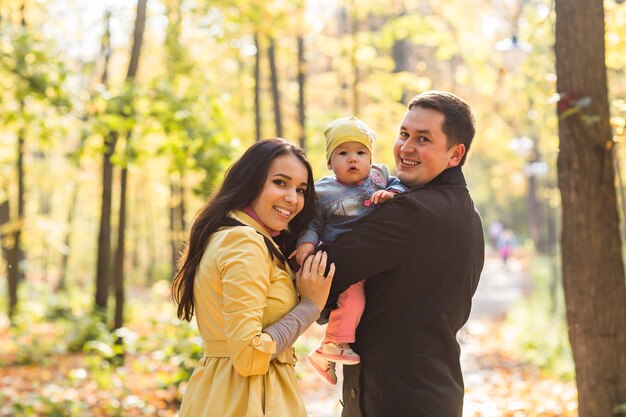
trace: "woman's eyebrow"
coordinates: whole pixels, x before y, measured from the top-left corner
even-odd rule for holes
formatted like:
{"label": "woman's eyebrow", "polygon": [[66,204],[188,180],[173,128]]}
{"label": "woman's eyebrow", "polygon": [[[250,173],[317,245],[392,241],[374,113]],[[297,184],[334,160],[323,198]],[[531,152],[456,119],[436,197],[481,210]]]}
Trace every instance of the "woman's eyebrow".
{"label": "woman's eyebrow", "polygon": [[[290,181],[293,180],[291,179],[293,178],[288,175],[281,173],[277,173],[272,175],[274,176],[272,177],[279,177],[284,178]],[[302,182],[299,186],[308,187],[308,183],[306,182]]]}
{"label": "woman's eyebrow", "polygon": [[289,176],[285,174],[279,173],[275,173],[277,174],[273,174],[273,177],[282,177],[289,180],[293,179]]}

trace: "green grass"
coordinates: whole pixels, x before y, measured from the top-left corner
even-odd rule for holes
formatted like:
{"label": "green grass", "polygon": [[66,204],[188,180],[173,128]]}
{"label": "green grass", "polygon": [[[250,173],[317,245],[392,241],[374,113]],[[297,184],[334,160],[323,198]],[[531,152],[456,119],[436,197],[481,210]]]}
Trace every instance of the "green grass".
{"label": "green grass", "polygon": [[532,284],[532,291],[530,295],[515,305],[509,312],[504,324],[504,331],[514,353],[524,361],[536,365],[546,374],[566,381],[573,380],[575,376],[574,366],[568,337],[561,280],[558,268],[545,256],[536,256],[531,259],[529,267],[529,273]]}

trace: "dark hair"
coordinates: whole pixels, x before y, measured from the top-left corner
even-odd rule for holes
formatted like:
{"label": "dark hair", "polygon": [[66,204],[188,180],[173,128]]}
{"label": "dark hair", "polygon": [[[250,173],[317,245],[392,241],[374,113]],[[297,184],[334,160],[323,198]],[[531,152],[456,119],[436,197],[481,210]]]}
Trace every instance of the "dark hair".
{"label": "dark hair", "polygon": [[266,180],[270,166],[275,158],[286,155],[295,155],[307,168],[307,184],[304,207],[289,223],[288,230],[281,233],[280,241],[284,254],[293,247],[298,234],[306,228],[313,214],[315,193],[312,170],[303,150],[298,146],[280,138],[262,140],[249,147],[239,159],[228,169],[221,187],[213,197],[199,212],[192,226],[188,243],[185,251],[179,261],[179,269],[173,280],[172,287],[172,297],[178,305],[177,314],[180,319],[191,321],[195,310],[193,292],[195,274],[210,238],[222,225],[223,219],[232,211],[248,207],[261,192]]}
{"label": "dark hair", "polygon": [[418,107],[438,111],[444,115],[444,121],[441,129],[448,139],[448,147],[461,143],[465,145],[465,153],[459,164],[463,166],[475,134],[475,120],[470,107],[465,101],[451,93],[441,91],[431,90],[420,94],[414,97],[408,104],[408,110]]}

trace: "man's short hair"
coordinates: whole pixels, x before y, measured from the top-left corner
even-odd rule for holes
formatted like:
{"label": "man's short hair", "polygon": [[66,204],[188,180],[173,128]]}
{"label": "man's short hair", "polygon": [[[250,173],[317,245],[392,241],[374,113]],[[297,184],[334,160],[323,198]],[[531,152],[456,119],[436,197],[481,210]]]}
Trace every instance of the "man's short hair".
{"label": "man's short hair", "polygon": [[466,102],[452,93],[442,91],[432,90],[421,93],[415,97],[408,103],[408,110],[418,107],[438,111],[444,115],[444,121],[442,127],[442,131],[446,135],[449,147],[461,143],[465,145],[465,153],[459,164],[463,166],[475,134],[475,120],[470,107]]}

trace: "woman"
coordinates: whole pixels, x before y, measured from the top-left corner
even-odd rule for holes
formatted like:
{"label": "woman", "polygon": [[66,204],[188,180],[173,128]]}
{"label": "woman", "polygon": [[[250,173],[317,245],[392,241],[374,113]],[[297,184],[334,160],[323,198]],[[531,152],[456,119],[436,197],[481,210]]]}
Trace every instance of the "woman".
{"label": "woman", "polygon": [[230,168],[219,191],[199,213],[192,227],[188,246],[180,270],[174,279],[172,291],[174,299],[178,304],[178,317],[189,321],[195,315],[204,344],[204,356],[197,365],[184,394],[179,417],[216,416],[224,417],[307,416],[298,391],[294,369],[295,357],[292,345],[300,334],[317,318],[325,303],[334,273],[332,264],[326,277],[326,254],[321,252],[308,258],[296,276],[297,290],[293,284],[293,273],[283,254],[291,252],[295,238],[308,223],[313,213],[314,189],[311,167],[300,148],[281,139],[271,139],[254,143]]}

